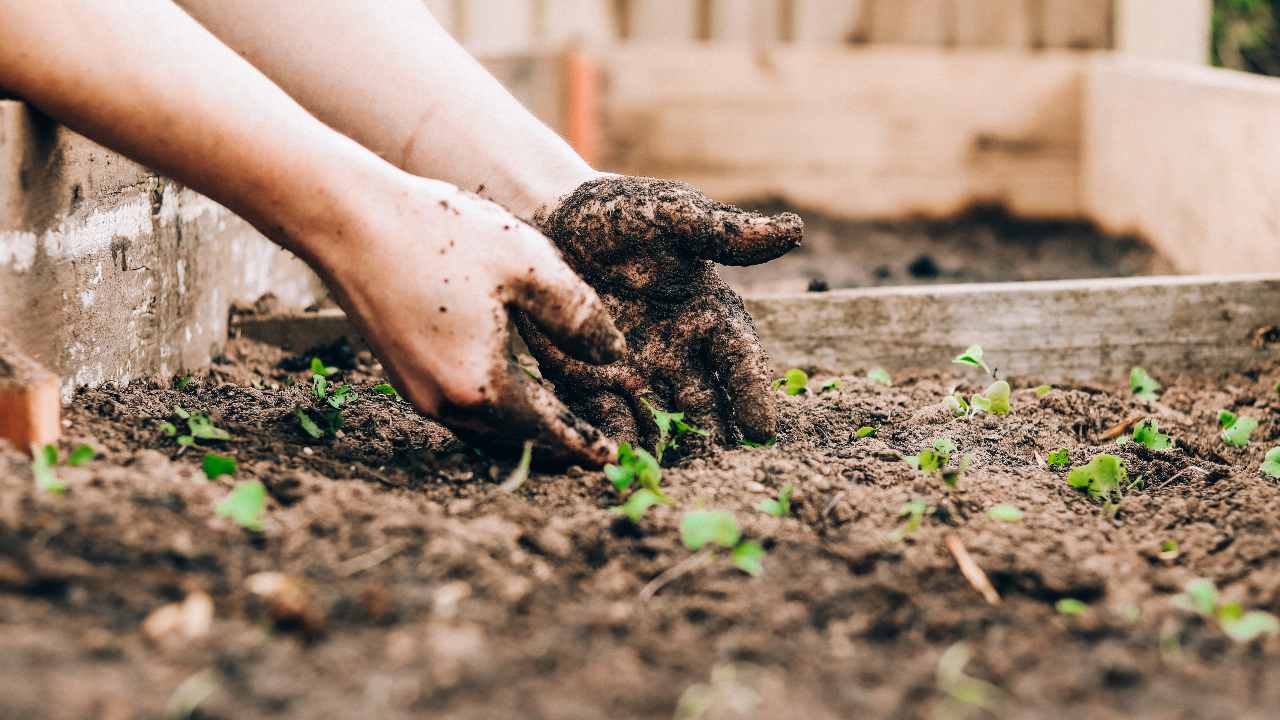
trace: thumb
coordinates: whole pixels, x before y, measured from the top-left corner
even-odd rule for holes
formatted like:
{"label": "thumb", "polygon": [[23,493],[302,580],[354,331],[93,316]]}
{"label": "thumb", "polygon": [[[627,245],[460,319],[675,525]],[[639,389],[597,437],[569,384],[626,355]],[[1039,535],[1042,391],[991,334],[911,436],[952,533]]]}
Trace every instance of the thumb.
{"label": "thumb", "polygon": [[626,347],[624,338],[613,323],[606,307],[594,290],[572,271],[548,244],[542,262],[528,264],[525,272],[510,284],[509,303],[522,311],[564,351],[573,357],[596,364],[612,363],[622,357]]}
{"label": "thumb", "polygon": [[803,221],[797,214],[788,212],[768,216],[717,203],[718,207],[708,210],[701,219],[701,234],[705,240],[702,257],[724,265],[746,266],[767,262],[783,255],[800,245],[803,237]]}

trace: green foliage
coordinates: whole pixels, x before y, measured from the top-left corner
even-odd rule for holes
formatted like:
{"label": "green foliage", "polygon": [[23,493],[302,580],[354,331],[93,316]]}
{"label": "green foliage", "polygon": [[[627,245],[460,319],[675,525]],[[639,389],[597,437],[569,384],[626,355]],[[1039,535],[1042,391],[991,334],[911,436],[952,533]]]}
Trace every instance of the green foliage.
{"label": "green foliage", "polygon": [[203,414],[190,412],[178,405],[174,405],[173,412],[180,424],[185,424],[187,432],[181,434],[178,425],[168,421],[162,422],[159,426],[160,433],[167,437],[176,437],[177,444],[182,447],[189,447],[195,445],[197,441],[227,441],[232,439],[230,434],[225,430],[216,426],[209,417]]}
{"label": "green foliage", "polygon": [[94,459],[96,452],[93,447],[87,444],[79,444],[67,455],[66,464],[73,467],[81,465]]}
{"label": "green foliage", "polygon": [[1161,542],[1158,557],[1163,560],[1170,561],[1177,559],[1180,554],[1179,545],[1177,541],[1172,539],[1167,539]]}
{"label": "green foliage", "polygon": [[1001,522],[1012,523],[1016,523],[1021,522],[1024,518],[1024,512],[1015,506],[1007,504],[999,504],[990,508],[987,513],[990,518]]}
{"label": "green foliage", "polygon": [[921,451],[918,455],[910,456],[901,456],[904,461],[916,468],[926,475],[940,479],[949,486],[956,487],[971,463],[971,456],[967,455],[961,457],[953,467],[947,467],[958,448],[949,438],[941,437],[935,440],[932,446]]}
{"label": "green foliage", "polygon": [[886,386],[893,386],[893,379],[889,372],[883,368],[874,368],[866,372],[866,378],[871,381]]}
{"label": "green foliage", "polygon": [[1161,384],[1148,374],[1146,370],[1136,366],[1131,369],[1130,378],[1130,387],[1133,394],[1140,399],[1148,401],[1154,401],[1158,398],[1157,393],[1161,388]]}
{"label": "green foliage", "polygon": [[1055,604],[1055,608],[1058,613],[1070,616],[1077,616],[1082,615],[1089,609],[1087,604],[1075,598],[1061,598]]}
{"label": "green foliage", "polygon": [[663,502],[659,496],[646,488],[642,488],[632,493],[622,505],[611,508],[612,512],[622,514],[629,518],[632,522],[638,524],[649,509],[654,506]]}
{"label": "green foliage", "polygon": [[985,362],[983,350],[980,345],[975,344],[970,346],[966,351],[957,356],[953,359],[953,363],[958,364],[962,364],[981,368],[990,375],[992,372]]}
{"label": "green foliage", "polygon": [[1233,425],[1238,418],[1237,414],[1227,409],[1220,410],[1217,418],[1220,428],[1227,428]]}
{"label": "green foliage", "polygon": [[54,494],[60,494],[66,491],[66,485],[57,477],[55,469],[58,457],[57,448],[53,445],[40,446],[33,444],[31,448],[33,459],[31,465],[31,470],[38,490]]}
{"label": "green foliage", "polygon": [[1223,410],[1230,418],[1224,418],[1221,412],[1219,419],[1220,423],[1226,422],[1221,433],[1222,440],[1229,445],[1242,447],[1247,445],[1251,434],[1258,426],[1258,420],[1245,416],[1235,416]]}
{"label": "green foliage", "polygon": [[980,411],[998,415],[1008,414],[1010,410],[1010,401],[1011,387],[1006,381],[1000,380],[991,384],[983,394],[971,396],[969,403],[974,412]]}
{"label": "green foliage", "polygon": [[372,391],[387,396],[393,397],[398,401],[402,401],[403,399],[396,389],[391,384],[383,382],[372,387]]}
{"label": "green foliage", "polygon": [[873,436],[878,432],[878,428],[871,426],[861,426],[855,431],[854,436],[855,438],[860,439]]}
{"label": "green foliage", "polygon": [[755,541],[743,541],[733,548],[731,552],[731,560],[737,568],[754,577],[762,574],[764,570],[763,561],[766,553],[762,545]]}
{"label": "green foliage", "polygon": [[1280,447],[1274,447],[1267,452],[1263,461],[1260,467],[1261,472],[1272,478],[1280,478]]}
{"label": "green foliage", "polygon": [[1045,384],[1035,387],[1034,391],[1037,397],[1044,397],[1051,393],[1054,389],[1051,385]]}
{"label": "green foliage", "polygon": [[1153,419],[1140,421],[1132,430],[1132,440],[1152,450],[1163,450],[1172,447],[1172,441],[1169,435],[1160,433],[1157,421]]}
{"label": "green foliage", "polygon": [[319,439],[324,436],[324,432],[318,425],[302,407],[295,407],[294,413],[302,430],[308,435],[314,439]]}
{"label": "green foliage", "polygon": [[751,448],[766,448],[773,447],[777,441],[776,437],[764,442],[759,442],[744,438],[739,443],[741,446]]}
{"label": "green foliage", "polygon": [[1049,452],[1047,458],[1047,464],[1051,467],[1068,466],[1070,463],[1069,449],[1065,448],[1060,448]]}
{"label": "green foliage", "polygon": [[785,372],[783,377],[775,380],[773,385],[774,389],[781,389],[788,395],[795,396],[809,392],[807,387],[809,379],[806,372],[797,368],[793,368]]}
{"label": "green foliage", "polygon": [[239,483],[215,508],[217,514],[229,518],[242,527],[255,531],[261,531],[263,518],[265,511],[267,492],[261,482],[254,480]]}
{"label": "green foliage", "polygon": [[1280,75],[1280,4],[1272,0],[1215,0],[1211,26],[1212,32],[1212,57],[1214,64],[1232,69],[1271,75]]}
{"label": "green foliage", "polygon": [[1280,635],[1280,620],[1270,613],[1256,610],[1246,612],[1238,602],[1223,602],[1215,585],[1211,580],[1201,578],[1190,581],[1184,588],[1184,592],[1170,600],[1174,606],[1197,614],[1207,619],[1216,621],[1221,630],[1233,641],[1243,643],[1262,637]]}
{"label": "green foliage", "polygon": [[1067,481],[1072,488],[1086,490],[1091,497],[1109,502],[1118,501],[1128,486],[1128,475],[1121,459],[1113,455],[1101,453],[1092,458],[1085,466],[1072,469],[1068,475]]}
{"label": "green foliage", "polygon": [[667,448],[675,448],[682,435],[689,434],[694,434],[706,437],[710,435],[708,431],[694,427],[684,422],[684,412],[668,412],[658,409],[642,397],[641,402],[651,413],[659,431],[659,438],[655,447],[655,456],[660,463]]}
{"label": "green foliage", "polygon": [[625,442],[619,445],[618,463],[605,466],[604,473],[619,493],[625,496],[635,489],[640,488],[648,489],[663,501],[668,500],[660,488],[661,478],[661,468],[656,458],[643,448],[635,447]]}
{"label": "green foliage", "polygon": [[683,516],[680,529],[682,541],[689,550],[697,551],[708,546],[716,546],[730,550],[730,558],[734,565],[744,572],[757,577],[763,571],[764,548],[756,541],[742,541],[740,529],[732,513],[720,510],[697,510],[688,512]]}
{"label": "green foliage", "polygon": [[972,408],[959,391],[956,391],[944,399],[943,403],[944,407],[956,417],[964,417],[970,414]]}
{"label": "green foliage", "polygon": [[338,368],[334,367],[326,366],[321,359],[317,357],[312,357],[310,364],[310,370],[313,375],[318,375],[322,377],[330,377],[338,372]]}
{"label": "green foliage", "polygon": [[184,390],[194,383],[194,377],[187,375],[177,380],[175,384],[176,389],[180,391]]}
{"label": "green foliage", "polygon": [[914,499],[903,504],[898,513],[898,518],[905,518],[903,524],[889,534],[889,539],[896,542],[901,541],[919,529],[925,516],[933,513],[935,508],[927,504],[924,500]]}
{"label": "green foliage", "polygon": [[821,385],[819,392],[822,393],[837,389],[843,385],[843,380],[836,378],[838,379],[832,379],[825,382]]}
{"label": "green foliage", "polygon": [[794,490],[794,484],[787,483],[779,492],[776,499],[769,499],[763,500],[757,505],[757,509],[774,517],[785,517],[790,515],[791,507],[791,500]]}
{"label": "green foliage", "polygon": [[207,479],[212,480],[223,475],[235,475],[237,468],[236,460],[232,457],[210,453],[206,453],[202,462],[202,467]]}

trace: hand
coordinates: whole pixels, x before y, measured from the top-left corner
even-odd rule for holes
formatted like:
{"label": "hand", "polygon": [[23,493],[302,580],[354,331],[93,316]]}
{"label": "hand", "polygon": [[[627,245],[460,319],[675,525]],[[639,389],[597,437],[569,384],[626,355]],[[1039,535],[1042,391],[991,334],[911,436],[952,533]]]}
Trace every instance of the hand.
{"label": "hand", "polygon": [[598,465],[612,460],[617,448],[611,440],[567,410],[550,391],[530,379],[511,359],[509,309],[518,308],[563,351],[585,363],[616,361],[625,347],[597,294],[571,271],[545,237],[500,207],[446,183],[398,175],[394,189],[367,192],[368,201],[350,222],[332,227],[325,242],[309,242],[317,257],[312,258],[340,303],[364,335],[402,395],[467,440],[504,450],[517,449],[526,438],[536,441],[536,458]]}
{"label": "hand", "polygon": [[709,431],[722,442],[734,441],[740,433],[753,441],[766,441],[775,434],[777,418],[768,360],[740,298],[716,273],[712,264],[753,265],[779,257],[800,244],[803,230],[801,218],[788,212],[770,218],[715,202],[687,184],[655,179],[606,175],[587,181],[551,210],[535,216],[535,223],[561,248],[569,265],[599,293],[627,341],[626,357],[605,367],[593,366],[568,356],[532,323],[522,323],[522,331],[543,372],[575,411],[613,437],[627,441],[652,440],[657,432],[650,413],[639,400],[646,399],[662,409],[684,411],[687,422]]}

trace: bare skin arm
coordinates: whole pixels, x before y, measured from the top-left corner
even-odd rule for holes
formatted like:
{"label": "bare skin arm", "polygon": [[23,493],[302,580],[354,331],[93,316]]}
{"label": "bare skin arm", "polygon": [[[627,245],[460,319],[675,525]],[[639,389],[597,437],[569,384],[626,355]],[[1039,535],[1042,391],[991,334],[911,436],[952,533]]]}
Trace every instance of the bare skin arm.
{"label": "bare skin arm", "polygon": [[629,351],[622,361],[598,368],[565,355],[530,322],[523,331],[545,372],[575,409],[616,437],[631,440],[652,436],[656,429],[641,400],[680,410],[727,441],[739,435],[762,441],[775,434],[776,413],[769,385],[770,367],[740,300],[717,276],[711,264],[755,264],[777,257],[801,243],[801,223],[795,215],[766,218],[715,203],[688,185],[598,173],[526,110],[445,32],[418,0],[383,0],[379,2],[284,0],[178,0],[192,14],[318,116],[412,174],[443,178],[469,189],[484,185],[484,194],[541,228],[563,251],[571,266],[603,296],[614,319],[626,334]]}
{"label": "bare skin arm", "polygon": [[174,5],[167,3],[120,3],[113,0],[58,0],[0,5],[0,85],[78,131],[204,193],[246,218],[267,236],[310,262],[363,330],[405,397],[465,435],[516,442],[534,438],[546,453],[598,465],[614,455],[613,443],[571,415],[547,390],[528,381],[506,355],[510,308],[523,309],[575,356],[594,362],[616,360],[624,346],[597,295],[567,267],[545,237],[501,208],[447,183],[408,175],[312,117],[280,89]]}

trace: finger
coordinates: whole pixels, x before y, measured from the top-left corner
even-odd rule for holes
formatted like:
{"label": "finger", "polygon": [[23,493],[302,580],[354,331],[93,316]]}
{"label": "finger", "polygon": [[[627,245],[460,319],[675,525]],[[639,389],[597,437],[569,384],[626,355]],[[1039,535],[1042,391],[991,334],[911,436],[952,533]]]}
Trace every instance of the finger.
{"label": "finger", "polygon": [[609,391],[598,391],[585,398],[574,401],[573,408],[580,416],[617,442],[638,443],[640,438],[638,425],[630,404],[619,394]]}
{"label": "finger", "polygon": [[708,363],[718,377],[726,393],[738,427],[747,438],[756,442],[765,442],[773,438],[777,429],[777,409],[770,382],[771,378],[768,358],[749,320],[745,318],[732,319],[713,335],[709,344]]}
{"label": "finger", "polygon": [[721,264],[742,266],[760,264],[777,258],[799,246],[803,238],[803,220],[794,213],[786,212],[771,216],[744,210],[708,199],[699,193],[693,202],[668,202],[665,211],[669,218],[687,229],[691,246],[696,255]]}
{"label": "finger", "polygon": [[527,265],[527,270],[518,274],[511,284],[508,297],[510,303],[525,313],[561,347],[573,357],[597,364],[614,362],[622,357],[626,347],[624,338],[612,321],[607,308],[596,293],[563,262],[548,245],[542,262]]}

